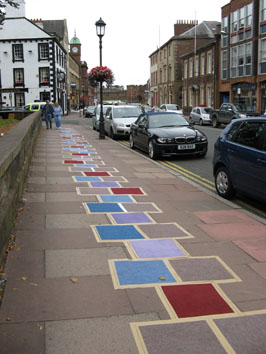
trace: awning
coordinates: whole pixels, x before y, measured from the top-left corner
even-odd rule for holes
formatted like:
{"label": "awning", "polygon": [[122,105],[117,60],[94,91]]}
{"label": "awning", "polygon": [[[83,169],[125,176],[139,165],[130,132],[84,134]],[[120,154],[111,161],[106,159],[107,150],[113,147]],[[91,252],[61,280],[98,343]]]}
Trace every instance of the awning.
{"label": "awning", "polygon": [[199,90],[199,86],[195,84],[195,85],[192,86],[192,89],[197,90]]}

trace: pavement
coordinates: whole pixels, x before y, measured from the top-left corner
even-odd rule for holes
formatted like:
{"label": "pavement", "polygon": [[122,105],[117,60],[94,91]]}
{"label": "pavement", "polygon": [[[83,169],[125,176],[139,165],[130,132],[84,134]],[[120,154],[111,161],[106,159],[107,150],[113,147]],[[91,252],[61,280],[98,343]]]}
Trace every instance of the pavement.
{"label": "pavement", "polygon": [[147,353],[152,354],[171,353],[232,353],[251,354],[266,353],[266,220],[254,216],[232,203],[224,201],[215,194],[204,190],[146,157],[135,152],[108,138],[99,141],[99,135],[85,124],[76,112],[63,119],[61,130],[46,130],[44,122],[35,150],[23,197],[23,207],[19,211],[15,226],[15,245],[9,252],[5,268],[6,282],[0,313],[0,353],[5,354],[88,354],[111,353],[120,354]]}

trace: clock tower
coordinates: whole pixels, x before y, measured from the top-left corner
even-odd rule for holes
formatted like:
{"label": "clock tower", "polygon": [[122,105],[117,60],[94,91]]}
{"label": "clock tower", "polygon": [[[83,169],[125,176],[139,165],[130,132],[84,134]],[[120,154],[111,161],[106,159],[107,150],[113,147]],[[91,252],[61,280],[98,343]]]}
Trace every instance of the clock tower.
{"label": "clock tower", "polygon": [[70,52],[74,59],[80,63],[81,61],[81,44],[79,39],[76,35],[76,31],[74,32],[74,36],[70,41]]}

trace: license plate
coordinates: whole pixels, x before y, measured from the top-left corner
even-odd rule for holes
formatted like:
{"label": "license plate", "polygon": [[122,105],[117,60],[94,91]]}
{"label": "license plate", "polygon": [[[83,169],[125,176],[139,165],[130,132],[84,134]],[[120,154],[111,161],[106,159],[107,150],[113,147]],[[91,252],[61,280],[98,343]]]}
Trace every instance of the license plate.
{"label": "license plate", "polygon": [[190,150],[195,149],[195,144],[188,144],[184,145],[178,145],[178,150]]}

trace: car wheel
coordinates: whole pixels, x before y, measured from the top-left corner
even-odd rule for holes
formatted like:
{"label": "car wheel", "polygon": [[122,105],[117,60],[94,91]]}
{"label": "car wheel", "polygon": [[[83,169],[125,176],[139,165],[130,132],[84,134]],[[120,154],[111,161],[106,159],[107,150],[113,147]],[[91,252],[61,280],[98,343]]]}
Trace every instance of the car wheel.
{"label": "car wheel", "polygon": [[132,134],[131,133],[129,137],[130,147],[131,149],[135,149],[135,146]]}
{"label": "car wheel", "polygon": [[219,124],[216,117],[213,117],[212,120],[212,125],[215,129],[216,128],[220,125]]}
{"label": "car wheel", "polygon": [[113,132],[113,129],[111,129],[110,132],[110,138],[114,140],[116,140],[116,136]]}
{"label": "car wheel", "polygon": [[201,118],[199,122],[200,126],[203,126],[203,120]]}
{"label": "car wheel", "polygon": [[157,155],[154,150],[154,145],[152,140],[150,140],[148,146],[148,153],[150,158],[155,160],[157,157]]}
{"label": "car wheel", "polygon": [[93,126],[93,130],[96,130],[96,128],[94,124]]}
{"label": "car wheel", "polygon": [[220,196],[224,198],[229,199],[233,197],[235,193],[235,191],[232,184],[230,175],[227,169],[223,166],[216,171],[215,176],[215,184],[217,192]]}

